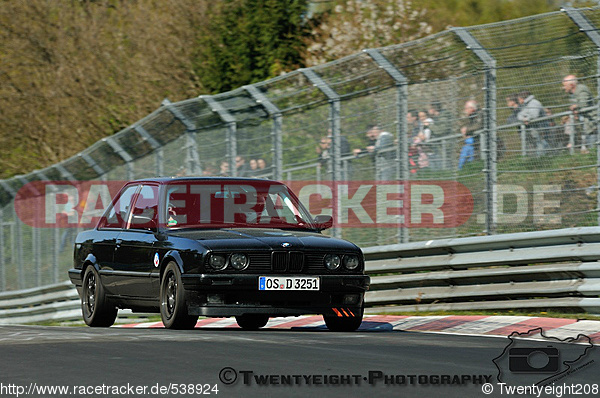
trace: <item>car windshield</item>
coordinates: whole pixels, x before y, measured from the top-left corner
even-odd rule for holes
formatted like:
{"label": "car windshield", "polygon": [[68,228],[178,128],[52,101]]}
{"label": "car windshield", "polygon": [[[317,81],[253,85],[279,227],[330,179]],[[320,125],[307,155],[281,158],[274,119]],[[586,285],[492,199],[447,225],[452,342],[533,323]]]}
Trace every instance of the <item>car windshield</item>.
{"label": "car windshield", "polygon": [[192,228],[271,228],[314,229],[312,218],[295,196],[288,189],[285,185],[269,181],[239,181],[225,182],[210,180],[175,181],[166,187],[166,226],[173,229]]}

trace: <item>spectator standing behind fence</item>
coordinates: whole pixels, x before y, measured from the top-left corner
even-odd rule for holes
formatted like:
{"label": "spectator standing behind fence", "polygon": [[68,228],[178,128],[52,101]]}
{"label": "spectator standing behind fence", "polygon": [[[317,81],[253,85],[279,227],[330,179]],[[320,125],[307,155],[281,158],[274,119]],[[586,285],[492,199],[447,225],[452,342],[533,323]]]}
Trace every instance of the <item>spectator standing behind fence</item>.
{"label": "spectator standing behind fence", "polygon": [[229,162],[225,160],[220,163],[219,171],[219,175],[222,176],[229,176],[230,172]]}
{"label": "spectator standing behind fence", "polygon": [[[258,158],[257,160],[258,172],[259,174],[263,174],[271,170],[267,170],[266,163],[266,161],[262,158]],[[268,168],[271,169],[271,167]]]}
{"label": "spectator standing behind fence", "polygon": [[407,123],[407,128],[408,136],[411,140],[419,134],[420,127],[419,123],[418,112],[415,110],[409,110],[406,117]]}
{"label": "spectator standing behind fence", "polygon": [[[442,138],[451,135],[453,131],[453,118],[449,111],[443,109],[440,101],[435,101],[431,103],[427,112],[429,116],[433,121],[435,137],[438,138]],[[447,166],[445,160],[452,158],[455,151],[453,145],[446,145],[451,141],[442,141],[436,148],[434,158],[431,166],[437,168],[437,167],[444,168]]]}
{"label": "spectator standing behind fence", "polygon": [[395,169],[393,160],[395,157],[395,152],[391,150],[390,151],[382,152],[386,149],[391,149],[393,146],[393,137],[391,133],[384,131],[377,125],[369,125],[366,135],[369,140],[369,145],[363,149],[354,149],[353,152],[355,156],[362,154],[367,154],[374,155],[375,171],[375,180],[392,180]]}
{"label": "spectator standing behind fence", "polygon": [[477,159],[480,146],[480,135],[483,128],[483,123],[480,110],[476,101],[474,100],[469,100],[465,102],[464,111],[466,118],[462,127],[461,128],[461,133],[466,141],[470,136],[473,149],[473,156]]}
{"label": "spectator standing behind fence", "polygon": [[249,164],[248,176],[250,176],[252,177],[257,175],[258,171],[258,164],[256,159],[250,159],[248,164]]}
{"label": "spectator standing behind fence", "polygon": [[510,95],[506,97],[506,99],[507,107],[511,110],[511,114],[509,116],[506,121],[506,124],[511,124],[518,123],[519,121],[517,116],[520,112],[521,108],[520,104],[518,100],[518,94],[510,94]]}
{"label": "spectator standing behind fence", "polygon": [[452,117],[448,111],[442,108],[441,102],[438,101],[431,103],[427,112],[429,117],[433,120],[433,124],[435,125],[435,131],[436,137],[440,137],[448,135],[452,133]]}
{"label": "spectator standing behind fence", "polygon": [[418,136],[421,142],[425,143],[431,138],[432,134],[432,128],[434,123],[433,119],[429,117],[427,111],[418,111],[419,125],[419,129]]}
{"label": "spectator standing behind fence", "polygon": [[585,84],[579,83],[577,77],[573,75],[566,75],[561,83],[564,90],[568,95],[571,103],[570,110],[574,113],[577,129],[581,134],[581,153],[588,153],[587,145],[592,145],[595,141],[597,120],[597,116],[594,108],[590,110],[583,110],[594,105],[594,98],[589,89]]}
{"label": "spectator standing behind fence", "polygon": [[[564,136],[564,129],[562,126],[558,126],[553,118],[547,121],[548,125],[548,130],[547,139],[548,143],[552,149],[559,150],[565,147],[567,145],[563,142]],[[544,108],[544,113],[547,117],[554,116],[550,108]]]}
{"label": "spectator standing behind fence", "polygon": [[459,158],[458,169],[461,170],[465,164],[465,163],[474,161],[474,137],[468,134],[466,126],[461,126],[461,133],[463,137],[463,146],[462,146]]}
{"label": "spectator standing behind fence", "polygon": [[[506,124],[515,124],[519,123],[517,116],[521,109],[521,106],[518,99],[518,94],[514,93],[509,95],[505,98],[507,107],[512,113],[507,117]],[[500,160],[504,154],[506,148],[502,139],[498,133],[497,136],[497,159]],[[518,127],[517,128],[517,133],[521,133]]]}
{"label": "spectator standing behind fence", "polygon": [[236,172],[238,177],[247,177],[249,169],[245,159],[243,156],[242,156],[237,155],[235,159],[236,165]]}
{"label": "spectator standing behind fence", "polygon": [[414,145],[418,155],[417,162],[419,168],[424,168],[430,166],[430,160],[436,157],[432,148],[426,143],[432,138],[433,132],[434,120],[428,116],[428,112],[424,111],[420,111],[418,114],[419,118],[419,132],[417,136],[413,138],[413,145]]}
{"label": "spectator standing behind fence", "polygon": [[[322,137],[317,147],[316,146],[316,151],[319,156],[319,161],[321,164],[326,166],[327,173],[331,175],[332,171],[332,166],[331,162],[332,158],[332,146],[333,138],[331,134],[331,130],[328,130],[329,135]],[[352,154],[352,151],[350,149],[350,145],[346,137],[340,134],[340,156],[346,156]],[[348,163],[345,171],[342,167],[342,179],[345,180],[350,179],[351,167]]]}
{"label": "spectator standing behind fence", "polygon": [[544,109],[540,101],[535,98],[529,91],[525,90],[518,94],[518,100],[521,105],[521,109],[517,116],[518,120],[522,122],[526,125],[528,133],[531,138],[536,151],[536,156],[540,156],[550,147],[546,138],[548,132],[549,124],[547,120],[541,121],[535,120],[546,116]]}
{"label": "spectator standing behind fence", "polygon": [[563,131],[561,144],[563,148],[566,148],[572,151],[574,150],[573,145],[575,138],[575,128],[572,121],[570,116],[565,115],[561,119],[562,131]]}

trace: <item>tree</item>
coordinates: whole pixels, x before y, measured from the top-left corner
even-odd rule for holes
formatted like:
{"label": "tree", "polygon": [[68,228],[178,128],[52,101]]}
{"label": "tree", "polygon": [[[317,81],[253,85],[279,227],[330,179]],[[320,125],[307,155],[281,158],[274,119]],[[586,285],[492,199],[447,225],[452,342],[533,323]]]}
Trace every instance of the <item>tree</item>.
{"label": "tree", "polygon": [[432,33],[432,27],[426,21],[427,10],[416,5],[409,1],[399,0],[336,0],[335,4],[329,12],[324,13],[314,25],[310,44],[307,49],[306,63],[311,66],[341,58],[358,52],[362,49],[380,47],[416,39]]}
{"label": "tree", "polygon": [[[313,25],[312,35],[309,41],[305,61],[309,67],[357,53],[360,49],[382,47],[402,43],[417,39],[445,30],[452,26],[469,26],[511,19],[558,10],[566,2],[558,0],[533,0],[525,2],[517,0],[424,0],[417,2],[405,0],[334,0],[329,10],[321,14]],[[581,6],[590,2],[572,1],[570,5]]]}
{"label": "tree", "polygon": [[308,28],[304,18],[307,8],[307,0],[225,0],[212,3],[210,13],[212,17],[207,25],[207,30],[200,36],[195,57],[195,71],[204,87],[214,93],[227,91],[246,84],[258,82],[304,66],[302,57]]}

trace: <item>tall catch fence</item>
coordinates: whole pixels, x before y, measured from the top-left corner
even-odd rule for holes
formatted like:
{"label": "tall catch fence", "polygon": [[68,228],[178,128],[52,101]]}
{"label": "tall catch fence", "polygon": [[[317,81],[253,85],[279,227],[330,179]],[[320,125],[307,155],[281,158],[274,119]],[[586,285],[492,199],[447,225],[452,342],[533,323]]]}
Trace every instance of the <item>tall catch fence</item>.
{"label": "tall catch fence", "polygon": [[[202,96],[175,103],[165,100],[160,108],[128,128],[102,140],[69,159],[42,170],[0,181],[0,291],[25,289],[64,281],[72,261],[72,244],[77,228],[36,228],[22,222],[15,212],[14,198],[25,189],[32,195],[44,195],[28,182],[41,181],[129,180],[157,176],[186,175],[219,175],[265,177],[285,181],[371,181],[375,180],[451,182],[463,184],[470,191],[473,201],[472,214],[449,214],[445,217],[466,218],[466,223],[438,228],[334,228],[330,233],[355,242],[364,247],[445,238],[599,225],[598,194],[600,158],[597,129],[600,33],[600,8],[572,9],[488,25],[452,29],[423,39],[389,47],[368,50],[327,64],[300,70],[272,79],[213,96]],[[542,103],[543,111],[521,121],[507,99],[526,90]],[[563,87],[563,78],[576,75],[579,88],[588,87],[591,99],[575,113],[571,109],[572,100]],[[371,144],[365,134],[372,124],[391,134],[376,154],[365,149]],[[462,190],[444,192],[446,201],[459,203],[466,200]]]}

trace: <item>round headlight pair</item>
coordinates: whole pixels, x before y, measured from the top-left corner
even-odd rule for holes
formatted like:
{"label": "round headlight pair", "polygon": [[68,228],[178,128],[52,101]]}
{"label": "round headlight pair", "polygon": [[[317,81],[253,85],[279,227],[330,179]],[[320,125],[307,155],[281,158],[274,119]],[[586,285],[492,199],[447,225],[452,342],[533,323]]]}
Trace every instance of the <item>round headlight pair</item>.
{"label": "round headlight pair", "polygon": [[[222,271],[227,267],[228,263],[226,255],[216,254],[211,254],[209,258],[208,265],[213,269],[218,271]],[[248,257],[244,254],[238,253],[234,253],[229,258],[229,263],[234,269],[238,270],[242,270],[248,267],[249,262]]]}
{"label": "round headlight pair", "polygon": [[[327,254],[324,258],[324,263],[326,268],[331,271],[338,269],[342,263],[340,256],[333,254]],[[343,263],[345,268],[349,270],[353,270],[357,268],[360,262],[358,256],[352,255],[345,255],[343,258]]]}

